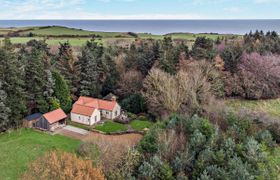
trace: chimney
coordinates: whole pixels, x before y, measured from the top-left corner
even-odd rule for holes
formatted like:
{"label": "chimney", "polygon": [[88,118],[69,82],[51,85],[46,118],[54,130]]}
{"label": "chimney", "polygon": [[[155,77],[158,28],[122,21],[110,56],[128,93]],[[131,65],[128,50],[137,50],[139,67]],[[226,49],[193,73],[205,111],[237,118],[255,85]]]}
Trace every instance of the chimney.
{"label": "chimney", "polygon": [[112,96],[111,101],[116,102],[114,101],[118,101],[117,100],[116,96]]}

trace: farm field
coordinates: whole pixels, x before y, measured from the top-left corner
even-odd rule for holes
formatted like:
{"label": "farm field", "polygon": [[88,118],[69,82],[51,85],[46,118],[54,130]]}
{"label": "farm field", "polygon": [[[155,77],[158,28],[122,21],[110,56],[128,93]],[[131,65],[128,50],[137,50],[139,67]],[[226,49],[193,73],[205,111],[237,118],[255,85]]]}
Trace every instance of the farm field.
{"label": "farm field", "polygon": [[240,110],[245,108],[252,111],[257,112],[262,112],[266,113],[271,116],[276,118],[280,118],[280,99],[264,100],[256,100],[258,101],[252,100],[245,100],[233,99],[229,99],[231,100],[227,100],[226,103],[228,106],[234,110]]}
{"label": "farm field", "polygon": [[73,152],[77,149],[81,142],[80,141],[69,138],[59,135],[51,135],[41,132],[34,131],[30,129],[21,129],[13,132],[0,135],[0,160],[1,158],[0,165],[0,179],[7,180],[13,180],[18,178],[27,168],[29,163],[31,162],[41,155],[50,150],[56,149],[65,150],[63,151]]}
{"label": "farm field", "polygon": [[[12,43],[24,44],[33,39],[40,40],[46,39],[47,44],[52,45],[59,45],[59,43],[63,43],[68,41],[73,46],[81,46],[85,44],[87,40],[91,39],[91,36],[96,35],[100,37],[100,41],[106,45],[119,40],[120,41],[131,42],[135,40],[135,38],[146,39],[162,39],[166,36],[172,37],[173,39],[189,41],[187,45],[191,45],[197,37],[201,37],[205,36],[206,37],[214,40],[220,37],[224,37],[226,36],[230,38],[236,35],[204,34],[180,33],[173,33],[165,35],[157,35],[146,33],[139,33],[134,36],[126,32],[104,32],[90,31],[79,29],[70,28],[58,26],[51,26],[47,27],[33,27],[11,28],[0,28],[0,35],[6,35],[9,33],[18,33],[19,37],[10,37]],[[73,37],[64,37],[66,36],[75,36]],[[0,40],[4,39],[2,37]]]}

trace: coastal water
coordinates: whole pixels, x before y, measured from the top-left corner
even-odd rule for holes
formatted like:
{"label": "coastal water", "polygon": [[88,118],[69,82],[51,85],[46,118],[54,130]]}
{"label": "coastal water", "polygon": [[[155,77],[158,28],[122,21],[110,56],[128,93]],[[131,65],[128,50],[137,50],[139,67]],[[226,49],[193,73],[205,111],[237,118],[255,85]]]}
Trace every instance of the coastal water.
{"label": "coastal water", "polygon": [[50,26],[54,25],[65,26],[75,28],[95,31],[116,32],[135,32],[139,33],[142,32],[156,34],[165,34],[175,32],[205,33],[236,34],[244,34],[252,30],[253,31],[257,30],[270,31],[274,30],[275,31],[280,32],[280,19],[278,20],[0,20],[0,27],[14,27],[37,26]]}

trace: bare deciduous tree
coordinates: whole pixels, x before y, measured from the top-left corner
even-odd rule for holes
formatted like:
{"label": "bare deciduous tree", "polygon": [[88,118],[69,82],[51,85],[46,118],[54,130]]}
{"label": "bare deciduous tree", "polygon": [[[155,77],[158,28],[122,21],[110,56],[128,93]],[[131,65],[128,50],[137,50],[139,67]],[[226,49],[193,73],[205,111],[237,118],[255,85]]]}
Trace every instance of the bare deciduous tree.
{"label": "bare deciduous tree", "polygon": [[144,88],[143,95],[146,99],[150,108],[149,109],[154,113],[158,115],[163,116],[178,112],[183,113],[189,114],[198,113],[204,110],[204,106],[208,105],[214,97],[211,92],[211,84],[207,80],[207,78],[201,68],[192,69],[188,71],[180,71],[175,75],[171,75],[162,71],[158,69],[154,68],[150,72],[144,82]]}

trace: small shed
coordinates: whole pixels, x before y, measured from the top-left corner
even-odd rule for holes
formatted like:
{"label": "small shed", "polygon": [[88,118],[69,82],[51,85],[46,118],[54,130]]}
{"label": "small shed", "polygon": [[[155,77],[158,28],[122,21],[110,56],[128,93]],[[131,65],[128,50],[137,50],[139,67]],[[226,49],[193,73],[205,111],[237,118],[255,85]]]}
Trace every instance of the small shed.
{"label": "small shed", "polygon": [[53,131],[58,128],[66,125],[66,120],[67,116],[62,109],[59,109],[52,111],[45,114],[36,122],[36,128],[44,130]]}
{"label": "small shed", "polygon": [[42,114],[40,113],[34,113],[36,114],[32,114],[28,116],[26,116],[23,120],[23,127],[31,128],[35,126],[35,124],[42,116]]}

